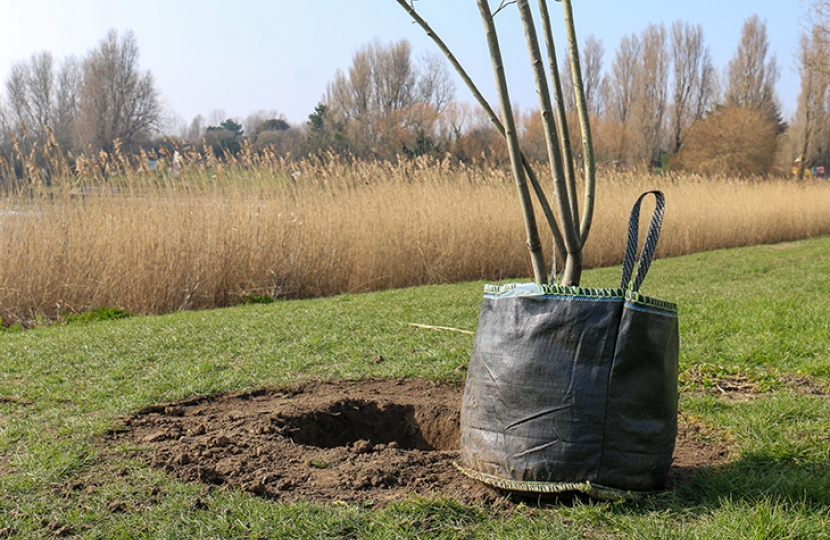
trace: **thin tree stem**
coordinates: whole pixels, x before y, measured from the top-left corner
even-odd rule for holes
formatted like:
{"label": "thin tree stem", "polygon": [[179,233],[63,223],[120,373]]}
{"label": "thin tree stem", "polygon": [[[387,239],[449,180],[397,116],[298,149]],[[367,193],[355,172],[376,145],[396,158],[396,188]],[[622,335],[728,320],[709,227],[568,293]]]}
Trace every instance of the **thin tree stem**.
{"label": "thin tree stem", "polygon": [[540,285],[547,283],[546,267],[532,203],[526,181],[516,129],[511,107],[508,88],[498,38],[489,5],[487,0],[477,0],[484,26],[494,72],[499,100],[502,111],[505,130],[505,136],[522,209],[527,237],[527,243],[530,253],[535,282]]}
{"label": "thin tree stem", "polygon": [[[442,39],[406,0],[396,0],[399,4],[436,44],[448,60],[484,111],[501,136],[506,139],[505,128],[495,112],[461,64]],[[563,236],[558,225],[551,207],[535,173],[523,153],[521,159],[526,174],[534,190],[552,233],[558,250],[563,253],[567,252]]]}
{"label": "thin tree stem", "polygon": [[568,196],[571,206],[571,212],[573,217],[574,227],[578,234],[577,224],[579,223],[579,210],[572,148],[564,100],[564,94],[558,67],[558,62],[549,13],[546,0],[539,0],[540,12],[548,57],[548,66],[554,90],[556,113],[556,119],[563,155],[565,177],[568,188]]}
{"label": "thin tree stem", "polygon": [[554,183],[556,191],[556,200],[563,229],[566,251],[569,255],[580,250],[578,233],[568,195],[568,191],[563,170],[562,155],[557,131],[553,117],[550,95],[541,53],[529,4],[527,0],[518,0],[518,6],[527,42],[527,46],[531,61],[545,134]]}
{"label": "thin tree stem", "polygon": [[585,188],[582,220],[580,226],[580,239],[583,246],[589,233],[592,221],[595,198],[595,162],[590,125],[579,59],[578,46],[571,0],[562,0],[567,38],[569,45],[569,55],[577,109],[579,116],[583,145]]}

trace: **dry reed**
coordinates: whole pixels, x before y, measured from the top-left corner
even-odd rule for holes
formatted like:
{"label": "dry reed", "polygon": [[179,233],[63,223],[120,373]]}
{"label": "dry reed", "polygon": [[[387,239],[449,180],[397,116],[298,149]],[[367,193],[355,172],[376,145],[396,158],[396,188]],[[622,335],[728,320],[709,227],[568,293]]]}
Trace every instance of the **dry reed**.
{"label": "dry reed", "polygon": [[[161,169],[149,172],[125,159],[99,158],[99,163],[81,162],[92,179],[85,188],[75,175],[55,179],[50,189],[35,187],[0,200],[0,315],[5,323],[57,318],[102,307],[115,307],[135,313],[155,313],[233,305],[251,295],[297,298],[477,279],[497,281],[529,275],[530,271],[515,188],[506,172],[424,159],[400,164],[329,161],[287,162],[272,155],[245,153],[230,163],[220,163],[214,156],[185,152],[182,178],[168,178],[164,156],[157,156]],[[668,211],[658,256],[665,257],[728,247],[785,241],[830,233],[830,184],[774,180],[736,181],[699,178],[634,178],[608,174],[598,181],[597,211],[584,258],[588,267],[613,265],[621,262],[628,210],[640,192],[657,187],[667,193]]]}

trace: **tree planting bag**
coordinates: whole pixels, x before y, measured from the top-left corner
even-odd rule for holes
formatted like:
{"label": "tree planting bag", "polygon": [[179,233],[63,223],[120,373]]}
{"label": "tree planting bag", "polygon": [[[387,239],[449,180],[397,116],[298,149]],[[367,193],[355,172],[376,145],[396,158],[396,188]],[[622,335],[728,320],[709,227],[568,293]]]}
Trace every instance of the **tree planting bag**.
{"label": "tree planting bag", "polygon": [[[631,212],[620,288],[602,289],[529,284],[486,286],[462,403],[460,469],[467,475],[492,486],[516,492],[533,493],[583,492],[602,498],[662,488],[666,484],[677,433],[678,320],[676,304],[640,295],[639,289],[651,264],[662,224],[665,202],[662,192],[652,190],[639,197]],[[647,194],[654,194],[657,201],[633,281],[641,201]]]}

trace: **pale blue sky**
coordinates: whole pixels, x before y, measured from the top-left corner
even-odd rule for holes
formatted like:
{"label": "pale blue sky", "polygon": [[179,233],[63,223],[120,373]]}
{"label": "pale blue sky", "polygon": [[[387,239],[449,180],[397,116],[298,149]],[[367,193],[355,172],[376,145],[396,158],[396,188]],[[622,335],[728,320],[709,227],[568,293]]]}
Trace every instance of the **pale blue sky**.
{"label": "pale blue sky", "polygon": [[[141,53],[140,67],[152,71],[167,108],[186,121],[201,113],[207,117],[213,109],[224,109],[228,116],[242,118],[259,109],[278,110],[292,123],[304,122],[320,100],[336,70],[348,68],[354,50],[375,39],[385,43],[407,37],[418,54],[436,48],[394,0],[130,0],[0,0],[0,81],[5,82],[11,64],[46,49],[59,59],[71,54],[82,56],[102,39],[110,28],[135,31]],[[786,119],[793,113],[798,90],[798,75],[792,67],[804,4],[799,0],[708,0],[686,1],[644,0],[629,2],[593,0],[574,0],[580,42],[588,33],[597,36],[605,46],[604,67],[609,68],[621,36],[641,32],[650,22],[670,24],[678,19],[701,24],[716,65],[722,70],[736,49],[744,19],[756,13],[766,22],[772,49],[782,70],[777,89]],[[492,96],[492,77],[477,9],[474,0],[418,0],[416,7],[452,48],[488,96]],[[514,11],[498,16],[513,100],[524,108],[536,107],[536,97],[525,67],[524,43]],[[561,21],[561,5],[550,2],[555,23]],[[458,98],[472,100],[458,82]]]}

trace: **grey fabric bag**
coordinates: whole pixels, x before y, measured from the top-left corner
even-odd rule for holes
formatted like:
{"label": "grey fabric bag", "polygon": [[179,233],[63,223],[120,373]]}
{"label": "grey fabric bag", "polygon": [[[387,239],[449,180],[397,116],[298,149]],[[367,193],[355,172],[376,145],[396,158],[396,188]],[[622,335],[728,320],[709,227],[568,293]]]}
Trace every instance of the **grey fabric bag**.
{"label": "grey fabric bag", "polygon": [[[632,209],[620,289],[597,289],[527,284],[486,287],[462,403],[460,468],[465,474],[498,488],[529,493],[585,492],[597,497],[619,497],[622,492],[660,489],[667,480],[677,433],[678,318],[677,305],[638,294],[652,260],[662,224],[665,202],[663,193],[651,190],[640,197]],[[650,193],[658,200],[633,281],[641,201]]]}

